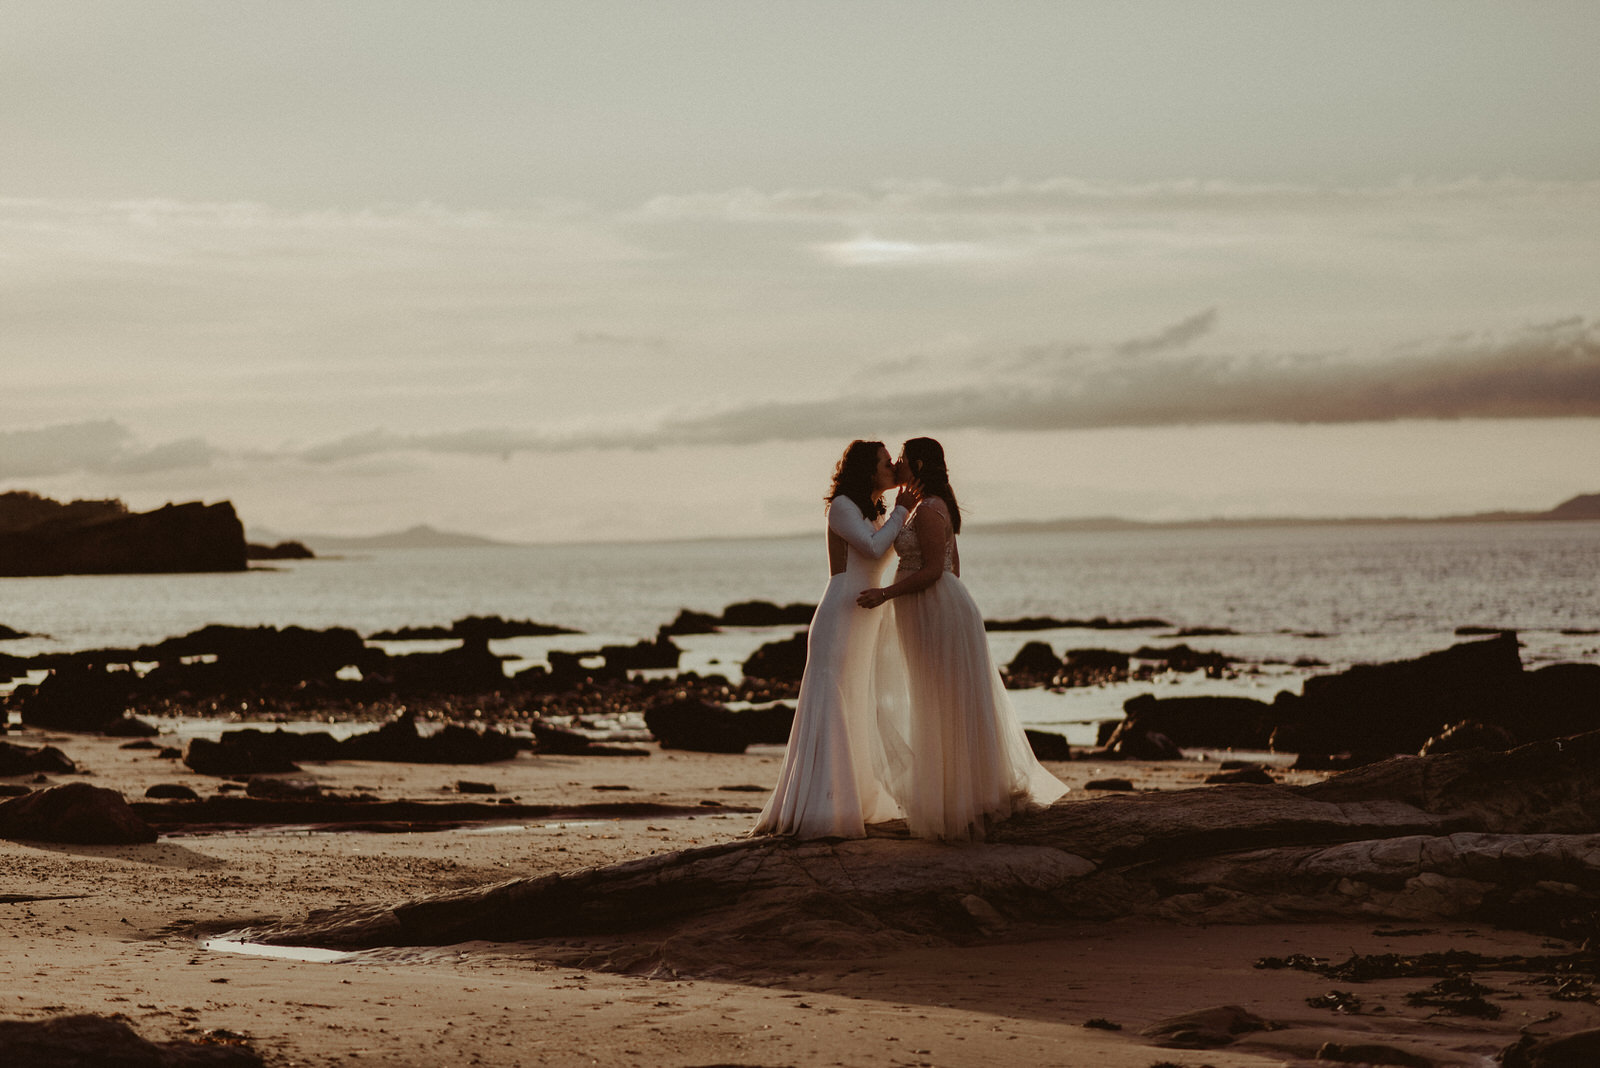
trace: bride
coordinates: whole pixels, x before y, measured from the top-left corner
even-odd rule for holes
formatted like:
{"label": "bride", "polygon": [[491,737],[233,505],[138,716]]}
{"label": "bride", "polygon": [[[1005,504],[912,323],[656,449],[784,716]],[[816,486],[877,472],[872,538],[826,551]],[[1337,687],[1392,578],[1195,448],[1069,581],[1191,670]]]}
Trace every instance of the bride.
{"label": "bride", "polygon": [[883,750],[877,727],[876,664],[880,656],[880,638],[888,637],[882,614],[864,611],[856,604],[858,591],[881,582],[890,546],[907,518],[911,495],[903,490],[885,520],[882,496],[900,481],[888,450],[881,442],[854,440],[836,465],[827,505],[827,550],[831,577],[816,610],[807,636],[807,654],[795,717],[777,786],[752,833],[793,835],[804,838],[865,836],[865,824],[897,818],[901,813],[882,782]]}
{"label": "bride", "polygon": [[903,808],[912,835],[955,840],[984,838],[986,823],[1001,820],[1025,808],[1052,802],[1068,789],[1039,764],[1016,717],[990,654],[981,614],[961,580],[956,536],[962,523],[940,443],[930,438],[915,438],[904,443],[901,461],[917,500],[909,521],[893,539],[900,562],[892,585],[861,591],[857,603],[871,610],[894,598],[893,619],[905,665],[903,700],[892,694],[879,694],[879,726],[887,757],[888,788]]}

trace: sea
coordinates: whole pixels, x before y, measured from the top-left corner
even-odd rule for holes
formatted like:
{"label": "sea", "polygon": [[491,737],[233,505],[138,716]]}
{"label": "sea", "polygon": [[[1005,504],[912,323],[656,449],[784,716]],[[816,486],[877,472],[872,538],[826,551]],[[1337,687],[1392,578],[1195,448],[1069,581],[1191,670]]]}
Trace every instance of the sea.
{"label": "sea", "polygon": [[[1365,663],[1411,658],[1501,629],[1516,630],[1529,669],[1557,662],[1600,662],[1600,521],[1342,524],[1017,531],[970,529],[961,536],[963,579],[988,619],[1159,620],[1161,624],[1128,629],[1069,627],[988,635],[996,663],[1005,664],[1026,641],[1046,641],[1057,654],[1076,648],[1136,649],[1181,644],[1238,658],[1240,671],[1221,679],[1163,671],[1140,681],[1056,693],[1041,688],[1011,692],[1023,723],[1064,733],[1075,745],[1093,744],[1098,722],[1119,718],[1129,697],[1222,694],[1270,699],[1279,691],[1299,692],[1305,678]],[[0,578],[0,623],[29,636],[0,641],[0,652],[16,655],[138,646],[214,624],[353,628],[363,634],[487,615],[561,625],[581,634],[494,642],[512,672],[543,661],[551,649],[579,652],[651,638],[684,608],[713,614],[738,601],[816,602],[828,577],[821,534],[780,538],[360,551],[256,566],[240,574]],[[731,628],[720,634],[674,638],[684,651],[680,669],[740,678],[739,666],[754,649],[800,628]],[[397,653],[448,648],[449,642],[374,642]]]}

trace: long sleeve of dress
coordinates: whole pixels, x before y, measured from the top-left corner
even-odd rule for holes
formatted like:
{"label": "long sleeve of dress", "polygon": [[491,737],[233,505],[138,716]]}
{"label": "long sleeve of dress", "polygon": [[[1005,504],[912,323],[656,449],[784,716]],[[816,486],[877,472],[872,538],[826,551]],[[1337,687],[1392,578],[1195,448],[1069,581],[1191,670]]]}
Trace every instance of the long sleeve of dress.
{"label": "long sleeve of dress", "polygon": [[829,504],[827,517],[828,527],[848,544],[872,559],[880,558],[889,549],[909,514],[904,507],[897,506],[890,512],[883,525],[875,530],[852,500],[842,497]]}

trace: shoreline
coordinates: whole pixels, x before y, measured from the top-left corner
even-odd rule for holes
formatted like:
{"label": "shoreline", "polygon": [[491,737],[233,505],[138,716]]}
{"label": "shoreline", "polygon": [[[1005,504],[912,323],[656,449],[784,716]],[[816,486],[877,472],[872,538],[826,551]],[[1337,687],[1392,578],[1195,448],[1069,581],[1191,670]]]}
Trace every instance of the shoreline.
{"label": "shoreline", "polygon": [[[1428,980],[1404,979],[1359,985],[1365,1009],[1353,1016],[1305,1004],[1331,985],[1318,975],[1256,969],[1257,958],[1302,953],[1324,956],[1469,947],[1484,952],[1534,952],[1549,939],[1472,924],[1440,924],[1421,935],[1346,921],[1224,927],[1133,921],[1068,924],[974,945],[903,950],[886,956],[783,959],[725,974],[643,977],[576,967],[585,940],[369,950],[330,964],[203,950],[202,938],[342,904],[399,902],[455,889],[734,841],[752,825],[759,792],[778,771],[777,752],[725,755],[659,751],[644,760],[523,755],[497,764],[467,766],[328,762],[280,778],[313,780],[333,792],[367,791],[382,799],[454,797],[459,778],[482,780],[521,805],[637,800],[698,810],[696,815],[473,825],[449,830],[331,831],[285,826],[165,836],[149,846],[86,846],[0,841],[0,894],[83,895],[0,904],[11,937],[2,942],[14,981],[4,1017],[35,1020],[73,1012],[121,1014],[148,1040],[192,1039],[209,1031],[245,1035],[273,1066],[480,1064],[492,1068],[585,1063],[683,1068],[711,1063],[970,1066],[1005,1063],[1147,1068],[1153,1064],[1247,1068],[1308,1063],[1322,1042],[1381,1042],[1426,1053],[1438,1065],[1479,1065],[1556,1006],[1540,989],[1510,986],[1513,976],[1482,977],[1507,1011],[1498,1022],[1434,1016],[1404,1001]],[[159,781],[212,789],[222,785],[118,739],[27,729],[12,740],[61,746],[95,785],[117,789],[131,800]],[[1233,1002],[1284,1027],[1243,1037],[1223,1050],[1159,1049],[1138,1032],[1165,1017]],[[1074,762],[1048,765],[1074,787],[1069,804],[1094,796],[1083,783],[1106,774],[1127,775],[1143,790],[1199,786],[1215,762]],[[1561,1032],[1600,1025],[1600,1008],[1562,1002]],[[1303,771],[1289,780],[1314,782],[1325,776]],[[1083,1026],[1098,1018],[1122,1030]]]}

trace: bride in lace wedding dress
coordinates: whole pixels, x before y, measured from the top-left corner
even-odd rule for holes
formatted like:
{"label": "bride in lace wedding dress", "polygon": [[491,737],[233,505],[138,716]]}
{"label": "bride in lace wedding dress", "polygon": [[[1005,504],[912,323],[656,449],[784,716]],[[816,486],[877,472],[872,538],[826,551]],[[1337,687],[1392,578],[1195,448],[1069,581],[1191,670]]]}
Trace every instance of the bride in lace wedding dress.
{"label": "bride in lace wedding dress", "polygon": [[877,692],[878,724],[887,788],[902,808],[912,835],[952,840],[982,839],[989,824],[1029,807],[1050,804],[1068,789],[1038,763],[1016,716],[990,654],[981,613],[962,582],[956,537],[961,521],[940,444],[929,437],[905,442],[901,463],[920,499],[894,542],[900,562],[892,585],[862,591],[857,602],[869,610],[890,603],[900,654],[904,657],[903,693],[894,693],[886,673]]}
{"label": "bride in lace wedding dress", "polygon": [[[881,442],[855,441],[846,449],[835,470],[827,511],[827,549],[831,576],[815,612],[807,637],[807,655],[794,721],[778,782],[752,833],[809,837],[863,837],[866,824],[897,818],[901,814],[883,782],[885,757],[876,723],[880,664],[893,674],[900,664],[890,645],[893,630],[881,613],[868,612],[856,604],[859,591],[881,583],[889,547],[906,520],[912,497],[904,491],[884,520],[881,497],[899,481],[888,450]],[[890,687],[898,692],[904,682],[897,680]]]}

